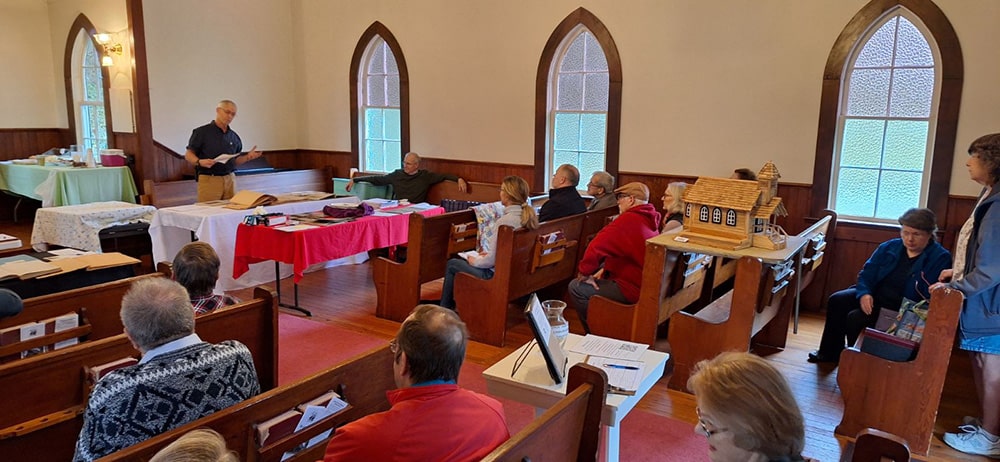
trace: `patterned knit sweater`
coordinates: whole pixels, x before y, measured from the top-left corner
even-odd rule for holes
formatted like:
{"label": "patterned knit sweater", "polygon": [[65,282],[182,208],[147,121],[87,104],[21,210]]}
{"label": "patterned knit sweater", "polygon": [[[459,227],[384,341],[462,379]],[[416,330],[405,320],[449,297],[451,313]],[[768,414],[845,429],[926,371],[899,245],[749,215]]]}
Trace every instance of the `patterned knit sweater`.
{"label": "patterned knit sweater", "polygon": [[259,393],[260,388],[252,357],[246,345],[232,340],[214,344],[203,342],[160,355],[147,362],[113,371],[99,381],[91,394],[84,416],[84,423],[76,447],[74,461],[89,461],[99,458],[240,402]]}

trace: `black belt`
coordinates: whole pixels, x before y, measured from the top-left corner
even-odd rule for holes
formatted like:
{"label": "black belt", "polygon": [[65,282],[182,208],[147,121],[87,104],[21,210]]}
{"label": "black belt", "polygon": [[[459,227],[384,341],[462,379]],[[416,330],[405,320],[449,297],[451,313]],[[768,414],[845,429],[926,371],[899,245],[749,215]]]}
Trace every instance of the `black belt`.
{"label": "black belt", "polygon": [[202,172],[197,174],[200,176],[202,175],[211,176],[215,176],[219,177],[228,176],[233,173],[232,172],[226,173],[220,173],[206,172]]}

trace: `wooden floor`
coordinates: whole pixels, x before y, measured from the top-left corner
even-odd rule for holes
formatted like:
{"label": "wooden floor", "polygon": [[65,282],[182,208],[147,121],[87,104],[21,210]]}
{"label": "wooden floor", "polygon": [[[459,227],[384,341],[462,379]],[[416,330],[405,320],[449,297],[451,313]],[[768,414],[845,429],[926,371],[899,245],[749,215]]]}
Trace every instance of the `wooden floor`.
{"label": "wooden floor", "polygon": [[[838,461],[850,442],[834,436],[833,431],[842,416],[842,404],[836,383],[836,369],[828,365],[819,366],[805,362],[806,354],[818,345],[823,321],[820,314],[804,314],[798,334],[789,333],[788,347],[783,351],[766,356],[788,377],[806,420],[807,445],[805,455],[824,461]],[[376,296],[371,276],[371,267],[368,263],[333,268],[308,274],[299,286],[300,304],[313,312],[315,320],[337,325],[343,328],[389,340],[394,336],[399,324],[374,317]],[[977,415],[977,405],[967,358],[960,352],[953,356],[929,456],[923,460],[944,461],[984,461],[990,459],[961,454],[946,447],[940,439],[943,431],[954,431],[964,415]],[[697,421],[692,395],[667,389],[664,377],[639,404],[640,409],[693,424]],[[491,365],[530,339],[531,333],[517,312],[512,309],[508,317],[507,346],[502,348],[470,342],[466,360],[484,366]],[[19,236],[27,247],[30,240],[31,223],[23,221],[16,226],[6,222],[0,232]],[[440,282],[424,285],[424,298],[439,298]],[[670,445],[664,443],[664,460],[684,460],[683,455],[669,454]],[[571,309],[566,311],[573,330],[579,333],[580,325]],[[290,296],[293,287],[290,278],[282,281],[282,293]],[[251,288],[232,293],[243,299],[251,298]]]}

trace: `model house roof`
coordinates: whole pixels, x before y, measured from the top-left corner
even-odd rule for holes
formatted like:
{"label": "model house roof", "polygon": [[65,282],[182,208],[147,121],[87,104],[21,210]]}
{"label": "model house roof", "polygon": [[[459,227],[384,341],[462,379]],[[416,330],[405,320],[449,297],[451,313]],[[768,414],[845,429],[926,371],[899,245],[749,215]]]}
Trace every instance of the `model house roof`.
{"label": "model house roof", "polygon": [[707,177],[699,177],[695,184],[687,187],[684,192],[683,199],[686,203],[713,205],[740,211],[749,211],[753,209],[761,193],[758,182],[754,181]]}
{"label": "model house roof", "polygon": [[776,180],[781,177],[781,176],[776,167],[771,161],[768,161],[761,169],[758,173],[758,179],[763,180],[769,180],[773,179]]}
{"label": "model house roof", "polygon": [[768,218],[772,215],[783,216],[787,216],[787,211],[782,202],[780,197],[774,197],[768,204],[760,206],[753,216],[755,218]]}

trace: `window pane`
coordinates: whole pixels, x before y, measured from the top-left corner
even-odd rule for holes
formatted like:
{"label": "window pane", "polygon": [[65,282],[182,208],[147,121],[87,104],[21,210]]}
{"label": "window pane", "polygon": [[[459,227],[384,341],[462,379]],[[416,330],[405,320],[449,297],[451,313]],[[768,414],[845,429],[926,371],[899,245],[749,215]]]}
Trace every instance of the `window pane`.
{"label": "window pane", "polygon": [[908,209],[918,207],[922,182],[922,174],[918,172],[905,172],[883,171],[879,188],[878,202],[875,215],[877,218],[892,219],[897,218]]}
{"label": "window pane", "polygon": [[560,74],[558,78],[558,91],[557,110],[575,110],[580,111],[583,107],[583,74]]}
{"label": "window pane", "polygon": [[387,140],[397,141],[401,140],[400,117],[400,109],[386,109],[383,111],[384,117],[384,138]]}
{"label": "window pane", "polygon": [[368,108],[365,112],[366,117],[365,132],[365,139],[382,139],[384,136],[384,114],[381,109],[373,108]]}
{"label": "window pane", "polygon": [[385,73],[385,68],[384,64],[385,56],[385,50],[386,48],[384,42],[381,38],[376,38],[376,40],[371,58],[369,62],[368,71],[369,74],[381,74]]}
{"label": "window pane", "polygon": [[901,170],[907,170],[922,172],[925,164],[928,125],[927,121],[910,121],[894,120],[888,122],[886,132],[885,153],[883,161],[883,168]]}
{"label": "window pane", "polygon": [[563,164],[568,164],[577,165],[579,162],[579,153],[575,151],[555,151],[553,159],[553,167],[557,167]]}
{"label": "window pane", "polygon": [[385,142],[384,145],[385,167],[385,171],[392,171],[401,168],[401,144],[398,142]]}
{"label": "window pane", "polygon": [[929,117],[931,108],[931,100],[934,93],[934,69],[896,69],[893,74],[890,113],[890,117]]}
{"label": "window pane", "polygon": [[368,105],[375,106],[386,106],[385,92],[386,76],[367,76],[367,85]]}
{"label": "window pane", "polygon": [[580,128],[580,150],[592,152],[604,152],[605,148],[606,130],[606,114],[582,114]]}
{"label": "window pane", "polygon": [[396,60],[391,50],[386,43],[384,46],[384,51],[386,63],[385,64],[385,74],[398,75],[399,73]]}
{"label": "window pane", "polygon": [[836,196],[836,210],[839,214],[853,216],[869,217],[873,216],[875,207],[875,200],[878,184],[878,170],[873,170],[849,168],[842,168],[839,173]]}
{"label": "window pane", "polygon": [[398,75],[392,75],[387,77],[386,82],[387,89],[386,90],[388,99],[386,106],[393,107],[400,107],[399,80]]}
{"label": "window pane", "polygon": [[882,150],[883,138],[883,133],[885,122],[881,120],[847,119],[845,123],[840,156],[840,167],[864,167],[875,168],[879,167]]}
{"label": "window pane", "polygon": [[589,111],[607,111],[608,107],[609,77],[608,73],[594,73],[592,74],[586,74],[586,78],[584,110]]}
{"label": "window pane", "polygon": [[896,18],[889,21],[878,30],[869,40],[864,46],[855,63],[855,67],[889,67],[891,63],[896,26]]}
{"label": "window pane", "polygon": [[584,70],[585,39],[585,35],[590,35],[585,32],[578,35],[566,50],[559,68],[559,72],[579,72]]}
{"label": "window pane", "polygon": [[604,170],[605,166],[605,156],[603,152],[601,153],[581,153],[579,157],[580,161],[578,165],[577,165],[580,172],[581,184],[585,184],[592,177],[593,173]]}
{"label": "window pane", "polygon": [[579,149],[580,133],[580,114],[572,113],[556,113],[555,117],[554,138],[554,149],[559,150],[575,150]]}
{"label": "window pane", "polygon": [[887,69],[864,70],[856,69],[851,73],[849,84],[849,94],[847,104],[847,116],[867,116],[884,117],[887,112],[889,85],[891,71]]}
{"label": "window pane", "polygon": [[366,163],[365,170],[374,171],[385,171],[384,168],[383,142],[381,141],[368,140],[366,143],[366,152],[365,150]]}
{"label": "window pane", "polygon": [[599,43],[593,35],[589,33],[586,33],[586,51],[585,70],[589,72],[602,71],[608,71],[608,66],[606,57],[602,48]]}
{"label": "window pane", "polygon": [[934,66],[934,60],[932,51],[927,41],[921,32],[910,21],[905,18],[900,18],[897,41],[896,45],[895,66]]}

